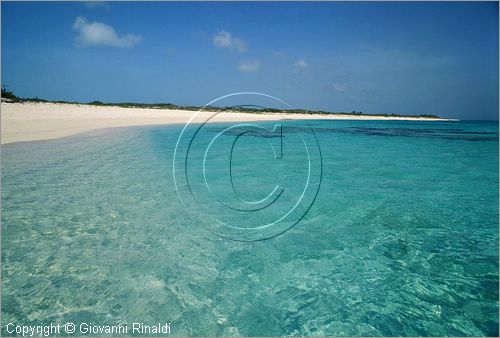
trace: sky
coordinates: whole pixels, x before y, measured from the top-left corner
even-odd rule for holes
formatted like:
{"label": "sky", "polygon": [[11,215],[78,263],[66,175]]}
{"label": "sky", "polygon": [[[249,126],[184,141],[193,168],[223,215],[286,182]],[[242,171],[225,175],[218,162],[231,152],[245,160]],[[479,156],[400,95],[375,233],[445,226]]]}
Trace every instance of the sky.
{"label": "sky", "polygon": [[236,92],[248,91],[264,93],[282,99],[295,108],[330,111],[361,111],[365,113],[436,114],[443,117],[498,120],[499,85],[498,50],[498,2],[381,2],[377,3],[355,2],[211,2],[207,3],[145,2],[1,2],[1,82],[18,96],[43,98],[52,100],[120,102],[171,103],[182,105],[204,105],[217,97]]}

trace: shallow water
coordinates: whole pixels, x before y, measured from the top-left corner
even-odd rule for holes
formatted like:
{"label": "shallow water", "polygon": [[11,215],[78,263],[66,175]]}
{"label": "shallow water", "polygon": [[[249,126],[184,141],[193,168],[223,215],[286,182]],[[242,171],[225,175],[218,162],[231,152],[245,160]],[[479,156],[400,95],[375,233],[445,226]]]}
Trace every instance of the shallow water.
{"label": "shallow water", "polygon": [[[227,125],[206,125],[191,149],[190,193],[180,180],[176,181],[185,206],[181,203],[173,180],[172,161],[180,127],[139,127],[104,130],[51,141],[18,143],[2,146],[2,306],[3,324],[89,323],[107,325],[141,322],[150,325],[169,321],[173,335],[261,335],[466,336],[498,335],[498,123],[478,122],[283,121],[281,134],[246,133],[236,141],[232,161],[228,161],[226,147],[242,132],[235,129],[222,134],[206,156],[206,178],[213,190],[206,192],[201,165],[207,141],[212,140]],[[237,199],[240,206],[265,198],[278,185],[284,189],[276,201],[258,211],[240,211],[226,208]],[[273,222],[299,200],[310,172],[310,190],[292,220],[254,231],[257,226]],[[300,136],[316,137],[321,150],[321,158],[313,146],[308,163]],[[273,239],[248,243],[224,239],[219,234],[243,240],[271,237],[282,231],[286,231]],[[270,144],[284,156],[277,160]],[[234,190],[227,178],[232,169]],[[260,123],[270,129],[274,123]],[[319,186],[317,197],[313,187]]]}

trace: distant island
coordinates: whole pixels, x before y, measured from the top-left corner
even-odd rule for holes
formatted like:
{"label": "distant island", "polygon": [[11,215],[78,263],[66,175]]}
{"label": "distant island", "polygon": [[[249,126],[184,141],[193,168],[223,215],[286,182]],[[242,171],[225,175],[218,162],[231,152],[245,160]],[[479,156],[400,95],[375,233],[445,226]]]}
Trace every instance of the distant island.
{"label": "distant island", "polygon": [[364,113],[360,111],[342,112],[333,112],[316,110],[296,109],[255,108],[238,106],[234,107],[222,107],[210,106],[206,107],[196,106],[183,106],[170,103],[139,103],[131,102],[109,103],[98,101],[84,102],[57,100],[48,100],[36,97],[34,98],[21,98],[17,96],[12,92],[2,88],[1,94],[2,102],[23,103],[23,102],[42,103],[76,104],[80,105],[84,104],[94,106],[130,108],[161,109],[178,110],[197,111],[201,109],[208,111],[226,111],[257,114],[262,113],[299,114],[322,115],[342,115],[384,117],[401,117],[433,119],[444,119],[437,115],[431,114],[420,114],[416,115],[398,114],[393,113],[389,114]]}

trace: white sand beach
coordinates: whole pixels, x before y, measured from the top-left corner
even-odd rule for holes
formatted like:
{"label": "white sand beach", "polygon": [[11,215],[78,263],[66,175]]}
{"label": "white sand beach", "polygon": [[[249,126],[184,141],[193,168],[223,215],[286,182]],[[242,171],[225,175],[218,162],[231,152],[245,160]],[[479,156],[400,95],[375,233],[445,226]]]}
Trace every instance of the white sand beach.
{"label": "white sand beach", "polygon": [[[194,111],[160,109],[126,108],[114,106],[98,106],[79,104],[45,103],[9,103],[1,102],[1,144],[24,141],[47,140],[76,134],[87,131],[104,128],[146,125],[183,124],[187,123],[196,112]],[[405,117],[364,116],[356,115],[295,114],[269,113],[261,113],[257,114],[234,112],[223,112],[214,116],[209,122],[244,122],[289,119],[369,120],[407,120],[430,121],[447,121],[444,119]],[[203,122],[215,112],[200,112],[192,122]]]}

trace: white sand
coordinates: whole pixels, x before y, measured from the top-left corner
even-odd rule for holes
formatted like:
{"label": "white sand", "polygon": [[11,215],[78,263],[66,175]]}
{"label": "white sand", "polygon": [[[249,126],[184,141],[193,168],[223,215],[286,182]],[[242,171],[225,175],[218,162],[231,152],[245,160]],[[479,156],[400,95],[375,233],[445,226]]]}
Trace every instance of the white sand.
{"label": "white sand", "polygon": [[[172,124],[185,124],[197,112],[191,111],[159,109],[126,108],[106,106],[105,107],[85,105],[50,103],[5,103],[1,102],[1,144],[16,142],[53,139],[96,129],[103,128],[145,125]],[[209,121],[218,122],[235,122],[292,119],[337,119],[368,120],[403,120],[438,121],[444,119],[437,119],[402,117],[363,116],[351,115],[337,115],[287,114],[272,113],[258,114],[224,112],[216,115]],[[192,122],[203,122],[215,112],[204,112],[198,114]]]}

